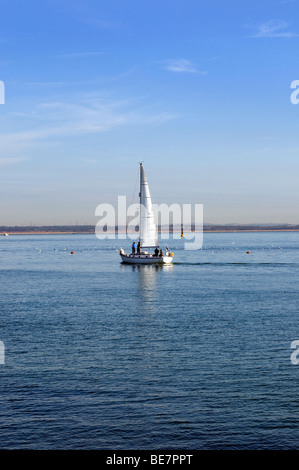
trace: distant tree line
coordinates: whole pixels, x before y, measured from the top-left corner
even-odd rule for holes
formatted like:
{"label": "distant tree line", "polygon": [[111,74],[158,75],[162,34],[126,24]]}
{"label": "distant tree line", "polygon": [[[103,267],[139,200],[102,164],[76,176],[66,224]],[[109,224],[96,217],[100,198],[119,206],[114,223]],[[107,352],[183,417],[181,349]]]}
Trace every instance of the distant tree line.
{"label": "distant tree line", "polygon": [[[46,226],[0,226],[0,232],[9,233],[11,232],[16,233],[44,233],[42,232],[56,233],[60,232],[67,233],[95,233],[95,225],[60,225],[50,226],[44,225]],[[242,231],[267,230],[271,231],[276,230],[299,230],[299,225],[283,224],[250,224],[244,225],[232,224],[228,225],[224,224],[221,225],[217,224],[204,224],[203,231]],[[181,227],[177,226],[169,225],[169,227],[161,226],[157,227],[159,232],[167,231],[172,232],[181,230]],[[125,232],[125,227],[120,227],[116,226],[115,229],[115,233],[121,232]],[[106,230],[113,231],[114,227],[106,227]],[[195,225],[191,226],[191,231],[195,231]],[[139,228],[137,225],[134,231],[139,232]]]}

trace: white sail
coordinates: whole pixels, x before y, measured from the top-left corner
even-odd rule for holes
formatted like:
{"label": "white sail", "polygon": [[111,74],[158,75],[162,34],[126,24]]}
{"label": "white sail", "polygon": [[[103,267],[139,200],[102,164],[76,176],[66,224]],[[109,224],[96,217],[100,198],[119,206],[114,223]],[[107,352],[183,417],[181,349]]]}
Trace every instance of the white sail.
{"label": "white sail", "polygon": [[147,180],[143,167],[142,163],[140,163],[140,226],[139,230],[140,238],[140,247],[155,247],[159,246],[157,229],[156,227],[154,213],[152,207],[152,203]]}

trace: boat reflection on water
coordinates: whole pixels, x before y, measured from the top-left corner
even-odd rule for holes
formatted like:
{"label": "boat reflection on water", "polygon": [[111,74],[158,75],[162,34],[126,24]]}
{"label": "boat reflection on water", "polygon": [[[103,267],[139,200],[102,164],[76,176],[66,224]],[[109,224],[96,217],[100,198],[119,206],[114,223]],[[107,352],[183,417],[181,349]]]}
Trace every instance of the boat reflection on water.
{"label": "boat reflection on water", "polygon": [[155,278],[158,271],[172,271],[175,265],[171,264],[151,264],[147,265],[137,264],[130,264],[121,263],[120,265],[121,269],[124,269],[129,270],[132,272],[139,272],[140,274],[140,279],[146,280],[146,284],[145,287],[147,287],[150,280]]}
{"label": "boat reflection on water", "polygon": [[121,263],[120,266],[122,270],[128,270],[132,273],[136,273],[137,277],[136,281],[138,288],[138,294],[137,298],[140,300],[144,307],[146,306],[148,309],[156,303],[161,301],[160,297],[162,293],[158,288],[161,283],[161,279],[160,275],[172,272],[174,268],[174,264],[148,264],[150,265],[134,264],[130,265]]}

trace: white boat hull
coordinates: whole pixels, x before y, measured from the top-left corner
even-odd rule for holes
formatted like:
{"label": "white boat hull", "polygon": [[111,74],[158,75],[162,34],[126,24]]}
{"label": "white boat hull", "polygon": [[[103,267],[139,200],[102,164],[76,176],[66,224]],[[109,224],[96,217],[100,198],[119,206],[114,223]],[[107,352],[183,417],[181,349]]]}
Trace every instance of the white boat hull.
{"label": "white boat hull", "polygon": [[131,264],[169,264],[173,261],[173,257],[171,256],[166,256],[158,257],[151,254],[131,254],[129,255],[120,253],[121,258],[124,263]]}

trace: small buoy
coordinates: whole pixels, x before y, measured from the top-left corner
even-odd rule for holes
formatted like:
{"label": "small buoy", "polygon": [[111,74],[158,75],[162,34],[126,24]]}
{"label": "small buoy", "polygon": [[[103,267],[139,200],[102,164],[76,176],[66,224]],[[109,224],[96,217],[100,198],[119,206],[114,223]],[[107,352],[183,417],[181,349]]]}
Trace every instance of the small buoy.
{"label": "small buoy", "polygon": [[75,254],[75,252],[73,251],[71,251],[71,254]]}
{"label": "small buoy", "polygon": [[248,251],[247,250],[247,254],[250,254],[252,252]]}

